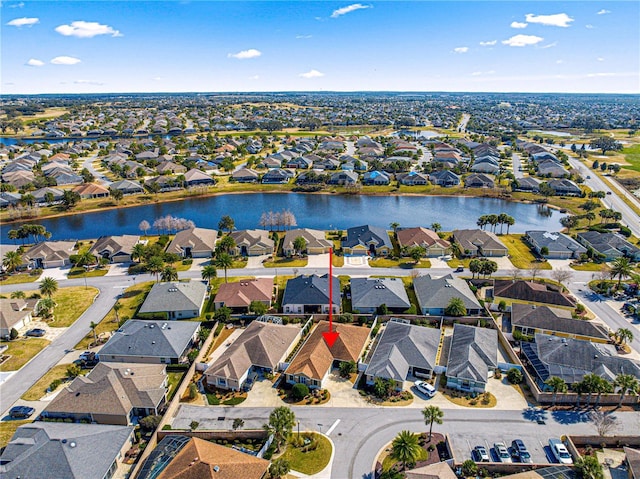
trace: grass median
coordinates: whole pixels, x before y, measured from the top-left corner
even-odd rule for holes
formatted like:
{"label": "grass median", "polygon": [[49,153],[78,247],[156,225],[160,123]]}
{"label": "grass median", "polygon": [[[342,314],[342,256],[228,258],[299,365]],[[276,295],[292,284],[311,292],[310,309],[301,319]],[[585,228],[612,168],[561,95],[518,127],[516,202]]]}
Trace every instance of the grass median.
{"label": "grass median", "polygon": [[56,304],[53,313],[55,319],[48,324],[52,327],[68,327],[72,325],[92,304],[99,291],[99,290],[93,287],[70,287],[59,289],[52,297]]}

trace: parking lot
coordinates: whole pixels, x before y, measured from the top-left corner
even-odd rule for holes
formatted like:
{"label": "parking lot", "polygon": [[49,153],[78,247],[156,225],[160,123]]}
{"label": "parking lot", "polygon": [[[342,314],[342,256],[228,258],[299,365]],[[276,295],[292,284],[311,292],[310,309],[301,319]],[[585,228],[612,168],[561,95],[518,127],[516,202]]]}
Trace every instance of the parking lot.
{"label": "parking lot", "polygon": [[[498,430],[495,435],[487,436],[486,433],[474,433],[472,430],[463,436],[450,436],[456,460],[461,462],[472,458],[471,452],[473,448],[480,445],[484,446],[490,457],[492,462],[500,462],[493,447],[494,443],[503,442],[511,452],[511,442],[515,439],[521,439],[524,443],[531,456],[533,463],[539,464],[552,463],[556,462],[552,455],[548,445],[549,435],[545,431],[542,427],[539,434],[524,433],[517,436],[507,435],[502,436]],[[516,458],[512,462],[518,462]]]}

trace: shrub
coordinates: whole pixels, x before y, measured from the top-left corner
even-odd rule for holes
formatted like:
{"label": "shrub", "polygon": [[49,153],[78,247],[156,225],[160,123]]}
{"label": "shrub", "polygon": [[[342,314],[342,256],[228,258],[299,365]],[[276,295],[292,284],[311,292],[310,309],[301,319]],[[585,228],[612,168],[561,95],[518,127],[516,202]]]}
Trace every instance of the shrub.
{"label": "shrub", "polygon": [[494,377],[497,379],[501,379],[502,377],[502,373],[500,369],[498,368],[495,369]]}
{"label": "shrub", "polygon": [[152,431],[157,428],[161,421],[162,416],[156,415],[152,415],[142,418],[139,422],[143,430]]}
{"label": "shrub", "polygon": [[9,337],[10,337],[11,340],[13,340],[17,339],[19,335],[18,331],[14,328],[11,328]]}
{"label": "shrub", "polygon": [[62,380],[60,379],[55,379],[50,383],[49,388],[50,389],[48,390],[53,391],[62,384]]}
{"label": "shrub", "polygon": [[474,476],[478,473],[478,469],[477,465],[473,460],[469,459],[463,462],[462,467],[462,472],[464,476]]}
{"label": "shrub", "polygon": [[297,400],[301,400],[305,397],[309,395],[309,389],[307,385],[299,383],[296,384],[292,386],[292,396]]}
{"label": "shrub", "polygon": [[79,366],[75,364],[71,364],[73,365],[68,366],[66,370],[67,377],[74,378],[80,375],[82,371],[80,367],[81,366]]}
{"label": "shrub", "polygon": [[199,424],[199,422],[194,420],[190,422],[190,428],[192,431],[198,428]]}
{"label": "shrub", "polygon": [[196,384],[195,383],[191,383],[189,386],[188,391],[188,395],[189,399],[193,400],[197,398],[198,394],[198,388]]}
{"label": "shrub", "polygon": [[512,368],[508,370],[507,375],[507,380],[512,384],[517,384],[521,383],[523,379],[523,375],[521,371],[516,368]]}

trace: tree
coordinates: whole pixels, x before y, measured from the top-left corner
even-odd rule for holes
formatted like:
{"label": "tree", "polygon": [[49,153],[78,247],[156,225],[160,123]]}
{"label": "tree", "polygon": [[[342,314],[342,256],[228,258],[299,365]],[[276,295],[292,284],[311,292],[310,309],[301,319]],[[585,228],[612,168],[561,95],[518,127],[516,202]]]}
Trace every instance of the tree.
{"label": "tree", "polygon": [[551,273],[550,277],[559,283],[564,285],[564,283],[569,281],[573,278],[573,274],[570,270],[566,269],[556,269],[551,272]]}
{"label": "tree", "polygon": [[266,431],[274,436],[274,442],[276,446],[276,451],[279,452],[282,445],[284,445],[287,437],[291,432],[296,422],[295,415],[291,409],[285,406],[281,406],[274,409],[270,414],[268,423],[263,426]]}
{"label": "tree", "polygon": [[622,150],[622,144],[616,141],[614,138],[606,136],[602,136],[591,140],[590,145],[592,148],[601,150],[603,155],[605,155],[607,151],[618,151]]}
{"label": "tree", "polygon": [[243,427],[245,423],[243,419],[239,418],[235,418],[232,425],[232,428],[234,431],[239,429]]}
{"label": "tree", "polygon": [[163,271],[165,265],[163,259],[159,256],[151,256],[147,261],[145,266],[148,272],[156,275],[156,282],[158,282],[160,273]]}
{"label": "tree", "polygon": [[231,216],[225,215],[220,220],[218,224],[218,229],[222,230],[226,230],[230,233],[235,227],[235,222]]}
{"label": "tree", "polygon": [[614,279],[618,276],[618,282],[616,288],[619,290],[622,279],[629,276],[633,270],[629,258],[625,257],[617,257],[611,264],[611,269],[610,273],[612,278]]}
{"label": "tree", "polygon": [[590,373],[585,375],[580,383],[578,383],[582,385],[583,392],[585,392],[588,394],[587,399],[587,406],[590,404],[592,395],[598,390],[600,382],[600,377],[593,373]]}
{"label": "tree", "polygon": [[568,387],[566,383],[562,378],[555,376],[550,376],[544,383],[551,388],[554,394],[553,393],[552,405],[555,406],[557,398],[557,393],[564,393],[567,391]]}
{"label": "tree", "polygon": [[98,325],[99,324],[91,320],[90,325],[90,330],[92,331],[94,338],[94,344],[97,344],[97,336],[96,329]]}
{"label": "tree", "polygon": [[144,232],[144,235],[147,236],[148,231],[151,227],[151,226],[147,220],[143,220],[139,223],[138,227],[140,231]]}
{"label": "tree", "polygon": [[469,269],[472,274],[472,278],[475,278],[475,275],[480,273],[482,264],[481,265],[481,260],[477,259],[472,259],[469,263]]}
{"label": "tree", "polygon": [[277,458],[279,459],[274,460],[269,467],[269,474],[272,479],[279,479],[283,477],[287,476],[291,469],[289,463],[286,459],[282,458]]}
{"label": "tree", "polygon": [[37,315],[43,317],[44,319],[48,319],[52,317],[53,313],[56,303],[50,298],[44,298],[39,301],[37,307]]}
{"label": "tree", "polygon": [[393,390],[395,386],[393,379],[386,379],[379,377],[374,377],[373,391],[375,396],[381,399],[385,399],[389,397]]}
{"label": "tree", "polygon": [[434,423],[441,425],[443,422],[444,412],[437,406],[431,405],[426,407],[422,410],[423,418],[424,416],[425,425],[429,425],[429,442],[432,437],[432,428]]}
{"label": "tree", "polygon": [[462,472],[464,476],[465,477],[476,476],[478,472],[478,467],[476,463],[471,459],[466,459],[462,464]]}
{"label": "tree", "polygon": [[45,277],[41,282],[40,280],[39,290],[42,295],[46,296],[51,300],[52,295],[56,293],[58,289],[58,281],[51,277]]}
{"label": "tree", "polygon": [[293,385],[292,390],[292,394],[293,398],[299,401],[309,395],[309,387],[305,384],[299,383],[297,383]]}
{"label": "tree", "polygon": [[560,224],[566,228],[567,228],[567,232],[568,232],[573,228],[577,226],[578,222],[578,217],[575,215],[568,215],[560,219]]}
{"label": "tree", "polygon": [[216,250],[221,252],[230,253],[233,248],[234,250],[236,243],[233,237],[229,235],[224,235],[218,242],[216,246]]}
{"label": "tree", "polygon": [[262,302],[257,300],[252,300],[249,306],[249,311],[254,313],[255,315],[259,316],[263,315],[267,312],[268,308],[267,305]]}
{"label": "tree", "polygon": [[84,267],[89,266],[96,263],[96,257],[87,250],[84,251],[76,255],[74,255],[70,258],[76,267]]}
{"label": "tree", "polygon": [[355,373],[357,369],[357,364],[353,361],[343,361],[339,363],[339,368],[340,376],[348,379],[351,375],[351,374]]}
{"label": "tree", "polygon": [[391,457],[401,462],[403,470],[405,470],[408,464],[415,463],[419,457],[421,452],[421,447],[419,443],[419,439],[417,435],[407,430],[402,430],[392,442]]}
{"label": "tree", "polygon": [[174,267],[168,265],[163,268],[163,269],[161,273],[161,280],[164,282],[176,281],[178,280],[178,276],[177,269]]}
{"label": "tree", "polygon": [[607,413],[600,411],[594,411],[590,414],[590,418],[600,437],[604,437],[615,431],[619,427],[619,423],[614,416],[611,415],[611,413]]}
{"label": "tree", "polygon": [[295,238],[293,242],[293,246],[295,254],[300,255],[306,250],[307,246],[307,242],[304,237],[300,236],[299,236]]}
{"label": "tree", "polygon": [[424,247],[416,245],[416,246],[411,247],[408,251],[408,255],[414,260],[415,264],[419,263],[422,257],[426,255],[426,250]]}
{"label": "tree", "polygon": [[541,264],[537,262],[533,262],[529,264],[528,272],[531,277],[532,277],[532,281],[535,281],[537,275],[540,273],[541,269]]}
{"label": "tree", "polygon": [[65,190],[62,198],[62,202],[66,209],[69,209],[76,205],[81,199],[79,193],[71,190]]}
{"label": "tree", "polygon": [[163,417],[159,415],[150,415],[143,418],[139,421],[142,428],[147,431],[152,431],[156,429],[159,425]]}
{"label": "tree", "polygon": [[146,250],[147,252],[145,245],[141,243],[137,243],[133,246],[131,256],[132,260],[136,260],[137,259],[139,263],[141,261],[140,260],[146,256]]}
{"label": "tree", "polygon": [[523,376],[522,372],[518,369],[514,367],[515,368],[510,368],[507,372],[507,380],[512,384],[520,384],[523,380]]}
{"label": "tree", "polygon": [[26,298],[26,294],[22,291],[14,291],[16,292],[12,292],[10,297],[13,299],[24,299]]}
{"label": "tree", "polygon": [[80,366],[76,364],[72,364],[67,367],[66,371],[67,377],[72,378],[74,378],[78,376],[82,373],[82,370]]}
{"label": "tree", "polygon": [[215,321],[219,321],[225,323],[229,322],[229,321],[231,317],[231,309],[225,306],[222,306],[215,311],[214,315],[214,319]]}
{"label": "tree", "polygon": [[17,251],[7,251],[4,256],[2,262],[3,267],[5,268],[7,272],[11,273],[21,266],[22,262],[22,255]]}
{"label": "tree", "polygon": [[481,269],[480,273],[482,273],[485,277],[487,276],[491,276],[492,274],[498,270],[498,266],[496,262],[491,260],[484,260],[484,258],[481,262]]}
{"label": "tree", "polygon": [[585,455],[577,459],[575,463],[575,468],[579,478],[584,479],[604,479],[603,467],[599,462],[598,458],[594,455],[590,456]]}
{"label": "tree", "polygon": [[119,202],[124,197],[124,193],[120,190],[111,188],[109,188],[109,193],[112,198],[117,202]]}
{"label": "tree", "polygon": [[437,233],[438,232],[442,229],[442,227],[440,223],[435,222],[431,224],[430,229]]}
{"label": "tree", "polygon": [[633,333],[630,329],[626,328],[620,328],[614,333],[614,337],[617,339],[618,343],[623,345],[627,343],[628,342],[632,342],[634,338],[634,334]]}
{"label": "tree", "polygon": [[225,283],[227,283],[227,269],[231,267],[233,263],[233,258],[227,253],[220,253],[216,255],[214,263],[216,267],[224,269],[225,279]]}
{"label": "tree", "polygon": [[393,222],[389,224],[395,235],[396,233],[397,235],[397,231],[400,225],[401,224],[397,222]]}
{"label": "tree", "polygon": [[206,282],[210,282],[212,279],[217,277],[217,270],[215,265],[208,264],[208,265],[203,266],[201,273],[201,275],[202,279],[208,281]]}
{"label": "tree", "polygon": [[540,254],[543,258],[544,257],[549,255],[549,248],[546,246],[542,246],[540,250]]}
{"label": "tree", "polygon": [[467,311],[464,302],[461,298],[457,297],[450,298],[450,300],[444,312],[448,316],[460,317],[466,315]]}
{"label": "tree", "polygon": [[631,394],[635,394],[639,391],[640,384],[637,378],[631,374],[627,374],[621,373],[615,378],[614,383],[615,388],[619,388],[620,396],[618,407],[621,407],[624,397],[627,393]]}

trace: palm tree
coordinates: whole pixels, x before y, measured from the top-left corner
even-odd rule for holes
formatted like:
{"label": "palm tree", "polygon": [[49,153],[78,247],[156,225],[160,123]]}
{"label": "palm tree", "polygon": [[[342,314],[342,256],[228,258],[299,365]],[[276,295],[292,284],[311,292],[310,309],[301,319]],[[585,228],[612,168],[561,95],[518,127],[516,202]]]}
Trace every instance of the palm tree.
{"label": "palm tree", "polygon": [[99,324],[92,321],[91,320],[90,327],[91,331],[93,332],[94,338],[94,343],[97,343],[97,336],[96,329],[98,325]]}
{"label": "palm tree", "polygon": [[225,275],[225,283],[227,283],[227,269],[231,267],[233,263],[233,258],[227,253],[221,253],[217,255],[217,256],[214,262],[215,266],[219,268],[223,268]]}
{"label": "palm tree", "polygon": [[597,394],[596,402],[595,403],[595,407],[599,407],[601,396],[604,393],[612,393],[614,388],[610,382],[600,376],[596,382],[595,387],[595,391]]}
{"label": "palm tree", "polygon": [[10,297],[13,299],[24,299],[26,298],[26,294],[22,291],[16,291],[12,293]]}
{"label": "palm tree", "polygon": [[440,223],[435,222],[430,225],[430,229],[437,233],[438,232],[442,229],[442,227]]}
{"label": "palm tree", "polygon": [[603,469],[597,458],[594,456],[586,456],[578,458],[575,463],[575,467],[578,473],[578,476],[582,479],[604,479]]}
{"label": "palm tree", "polygon": [[10,273],[14,272],[22,263],[22,255],[17,251],[8,251],[5,255],[2,261],[2,264],[6,270]]}
{"label": "palm tree", "polygon": [[464,316],[467,312],[465,305],[462,299],[458,297],[452,297],[444,311],[445,315],[450,316],[459,317]]}
{"label": "palm tree", "polygon": [[164,282],[177,281],[178,279],[178,274],[176,268],[168,265],[162,269],[161,274],[161,281]]}
{"label": "palm tree", "polygon": [[52,295],[56,293],[58,289],[58,282],[54,278],[50,277],[45,277],[40,283],[39,290],[42,295],[47,296],[50,300]]}
{"label": "palm tree", "polygon": [[614,279],[618,276],[618,281],[616,289],[619,289],[621,282],[624,277],[628,277],[633,270],[630,262],[629,258],[623,257],[619,257],[614,260],[611,265],[611,269],[610,273],[612,278]]}
{"label": "palm tree", "polygon": [[229,235],[224,235],[218,242],[216,246],[216,249],[223,252],[230,253],[230,252],[236,245],[234,238]]}
{"label": "palm tree", "polygon": [[622,373],[617,376],[614,382],[614,386],[620,389],[620,397],[618,407],[620,407],[624,398],[625,394],[635,394],[639,391],[640,384],[637,378],[630,374],[626,374]]}
{"label": "palm tree", "polygon": [[459,258],[461,257],[462,251],[459,244],[455,241],[452,241],[450,246],[451,250],[452,257]]}
{"label": "palm tree", "polygon": [[159,275],[162,271],[164,267],[164,262],[162,258],[158,256],[153,256],[147,261],[146,265],[146,269],[152,274],[156,274],[156,282],[160,281],[159,280]]}
{"label": "palm tree", "polygon": [[138,243],[133,246],[131,254],[131,259],[135,261],[137,259],[139,263],[141,259],[145,257],[146,250],[146,246],[142,243]]}
{"label": "palm tree", "polygon": [[580,383],[584,389],[584,392],[588,393],[587,402],[587,406],[589,406],[591,398],[593,393],[597,391],[600,385],[600,377],[593,373],[589,373],[583,377],[583,379]]}
{"label": "palm tree", "polygon": [[426,425],[429,425],[429,441],[431,440],[432,434],[432,427],[434,422],[437,424],[442,424],[444,414],[442,410],[437,406],[430,405],[424,408],[422,412]]}
{"label": "palm tree", "polygon": [[395,235],[396,233],[397,235],[397,229],[399,228],[400,224],[397,222],[393,222],[389,224]]}
{"label": "palm tree", "polygon": [[418,436],[410,431],[406,430],[402,430],[392,442],[392,446],[391,457],[401,462],[402,462],[403,470],[405,470],[408,463],[415,463],[420,455],[421,449]]}
{"label": "palm tree", "polygon": [[53,314],[54,309],[57,304],[50,298],[46,298],[40,300],[37,304],[37,316],[41,316],[45,319],[50,318]]}
{"label": "palm tree", "polygon": [[515,224],[515,220],[512,216],[508,215],[507,214],[505,222],[507,226],[507,234],[509,234],[509,228]]}
{"label": "palm tree", "polygon": [[633,333],[630,329],[626,328],[619,328],[614,334],[615,338],[617,338],[618,343],[622,345],[627,344],[625,343],[629,342],[633,341],[634,337]]}
{"label": "palm tree", "polygon": [[275,479],[279,479],[287,475],[290,471],[290,465],[288,461],[282,458],[278,458],[272,462],[269,468],[269,474],[271,478]]}
{"label": "palm tree", "polygon": [[502,234],[503,229],[503,225],[507,223],[507,219],[508,215],[505,213],[500,213],[498,216],[497,220],[500,225],[501,229],[500,230],[500,234]]}
{"label": "palm tree", "polygon": [[568,387],[566,383],[562,378],[555,376],[550,376],[545,382],[545,384],[552,388],[554,394],[553,395],[552,406],[556,406],[557,393],[564,393],[567,391]]}
{"label": "palm tree", "polygon": [[119,322],[120,320],[119,315],[119,311],[122,309],[123,305],[118,301],[117,300],[113,307],[116,322],[120,323]]}
{"label": "palm tree", "polygon": [[206,280],[209,283],[212,279],[217,277],[217,270],[215,266],[210,264],[209,265],[205,265],[202,269],[201,274],[202,279]]}
{"label": "palm tree", "polygon": [[276,446],[276,450],[279,452],[281,446],[285,443],[286,439],[291,432],[296,422],[295,415],[291,409],[285,406],[281,406],[274,409],[269,416],[269,421],[263,428],[273,435]]}

